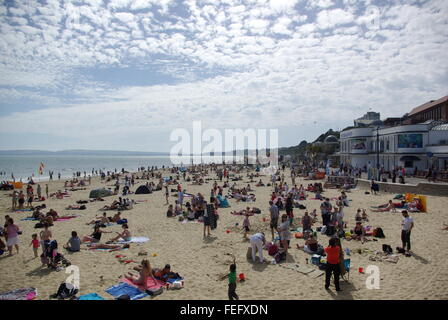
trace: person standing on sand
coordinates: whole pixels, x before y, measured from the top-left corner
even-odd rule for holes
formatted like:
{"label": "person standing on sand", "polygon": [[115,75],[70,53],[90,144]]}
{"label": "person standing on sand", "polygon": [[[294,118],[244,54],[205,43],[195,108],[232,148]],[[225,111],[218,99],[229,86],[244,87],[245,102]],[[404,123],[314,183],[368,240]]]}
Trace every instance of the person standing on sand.
{"label": "person standing on sand", "polygon": [[269,201],[270,207],[269,209],[270,213],[270,227],[272,235],[272,239],[274,242],[274,230],[277,230],[278,226],[279,210],[277,206],[272,202],[274,201]]}
{"label": "person standing on sand", "polygon": [[5,229],[7,236],[7,245],[9,253],[9,257],[13,255],[13,245],[16,249],[18,255],[19,252],[19,244],[18,246],[19,241],[18,236],[20,232],[19,228],[18,226],[14,224],[14,220],[12,218],[8,218],[7,223],[7,225]]}
{"label": "person standing on sand", "polygon": [[411,248],[411,244],[410,240],[411,230],[413,229],[414,225],[413,219],[411,218],[406,210],[405,209],[402,213],[402,214],[404,218],[402,224],[402,231],[401,235],[402,245],[403,250],[406,250],[404,254],[408,257],[412,255],[410,253]]}
{"label": "person standing on sand", "polygon": [[166,205],[170,204],[169,203],[169,196],[168,185],[165,186],[165,191]]}
{"label": "person standing on sand", "polygon": [[325,250],[327,257],[326,271],[325,282],[325,289],[329,291],[330,282],[332,273],[334,276],[334,283],[337,291],[341,291],[339,283],[339,279],[341,271],[340,268],[340,254],[341,248],[337,245],[338,239],[336,238],[331,238],[329,242],[329,246]]}
{"label": "person standing on sand", "polygon": [[46,185],[46,194],[47,200],[49,197],[49,187],[47,183]]}
{"label": "person standing on sand", "polygon": [[50,241],[52,237],[52,233],[50,229],[49,231],[49,227],[48,223],[45,223],[44,226],[44,230],[41,231],[39,236],[41,240],[41,245],[43,252],[44,254],[45,252],[45,244],[50,242]]}
{"label": "person standing on sand", "polygon": [[19,195],[17,191],[14,191],[12,197],[12,211],[15,211],[17,208],[18,203]]}

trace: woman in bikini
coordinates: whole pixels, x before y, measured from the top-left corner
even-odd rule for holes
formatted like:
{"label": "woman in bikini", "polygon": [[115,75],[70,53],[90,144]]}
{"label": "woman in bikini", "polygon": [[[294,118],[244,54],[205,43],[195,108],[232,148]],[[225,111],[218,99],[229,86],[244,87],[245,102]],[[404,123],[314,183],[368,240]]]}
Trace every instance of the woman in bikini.
{"label": "woman in bikini", "polygon": [[134,268],[134,270],[138,271],[139,272],[139,276],[135,276],[135,275],[131,273],[125,274],[125,278],[131,281],[135,284],[138,285],[142,285],[145,290],[147,289],[147,279],[150,277],[155,280],[149,260],[146,259],[142,261],[141,265]]}
{"label": "woman in bikini", "polygon": [[124,232],[120,232],[122,233],[117,232],[117,236],[109,240],[108,243],[114,242],[119,240],[120,238],[124,240],[125,241],[130,241],[131,239],[131,231],[130,233],[129,228],[127,224],[128,223],[126,223],[122,225],[123,231]]}

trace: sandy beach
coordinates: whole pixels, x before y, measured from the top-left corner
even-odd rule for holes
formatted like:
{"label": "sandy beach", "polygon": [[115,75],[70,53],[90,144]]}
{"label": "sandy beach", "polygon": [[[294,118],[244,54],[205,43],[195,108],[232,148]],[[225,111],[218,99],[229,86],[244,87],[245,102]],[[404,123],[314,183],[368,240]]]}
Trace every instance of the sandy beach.
{"label": "sandy beach", "polygon": [[[71,263],[80,269],[80,294],[97,293],[107,299],[114,299],[104,289],[118,283],[120,276],[132,270],[145,256],[139,256],[139,252],[146,252],[153,267],[162,267],[169,262],[173,271],[184,277],[185,285],[181,290],[167,290],[155,298],[147,297],[143,299],[178,299],[195,300],[210,299],[227,300],[227,280],[219,281],[218,277],[228,272],[231,259],[228,253],[236,255],[237,273],[245,273],[246,281],[238,284],[237,292],[241,300],[275,299],[282,300],[307,299],[342,299],[346,300],[359,299],[448,299],[448,268],[445,260],[448,253],[448,231],[441,230],[443,223],[448,223],[448,198],[427,196],[428,213],[412,213],[415,225],[411,236],[413,257],[400,256],[398,263],[369,261],[369,254],[360,254],[356,252],[358,248],[382,251],[382,244],[389,244],[394,249],[401,244],[400,236],[402,216],[399,212],[374,213],[369,211],[369,222],[364,225],[383,228],[386,238],[364,243],[343,240],[342,246],[351,250],[351,269],[349,282],[341,281],[342,293],[324,290],[324,275],[316,278],[283,267],[279,264],[254,264],[246,259],[246,252],[250,244],[243,239],[242,216],[234,216],[229,212],[249,207],[259,207],[263,212],[250,217],[251,235],[257,231],[264,231],[270,241],[268,201],[273,187],[255,187],[255,183],[251,183],[256,195],[256,202],[246,203],[228,199],[231,207],[219,209],[218,229],[213,230],[211,238],[203,239],[203,224],[194,222],[182,223],[176,218],[167,218],[164,191],[159,191],[146,195],[131,195],[125,196],[138,202],[131,211],[123,211],[122,216],[127,219],[132,235],[148,237],[149,241],[139,245],[132,244],[130,249],[114,252],[87,250],[84,244],[80,252],[70,254],[61,248],[60,250]],[[20,221],[32,212],[11,212],[11,192],[0,191],[1,224],[4,225],[4,215],[9,214],[24,233],[20,237],[20,253],[8,258],[6,252],[0,258],[0,292],[27,287],[35,287],[38,291],[38,299],[49,299],[68,275],[62,270],[58,272],[41,267],[40,259],[34,257],[30,243],[32,234],[43,230],[34,228],[36,221]],[[87,203],[87,210],[64,210],[67,206],[76,204],[77,200],[88,200],[90,190],[106,185],[96,176],[86,190],[70,192],[70,196],[61,200],[53,198],[46,201],[47,211],[51,208],[63,216],[74,214],[79,216],[67,221],[55,222],[51,230],[60,247],[66,243],[72,231],[77,231],[80,237],[91,234],[92,226],[85,225],[102,212],[100,208],[118,198],[118,196],[107,197],[104,202]],[[356,209],[382,204],[393,198],[392,194],[367,195],[363,189],[356,189],[347,194],[351,205],[344,211],[349,230],[354,227]],[[377,265],[380,270],[380,290],[367,289],[365,282],[368,275],[357,272],[359,267],[366,269],[370,265]],[[310,255],[296,248],[296,244],[303,244],[305,240],[292,238],[287,263],[305,264]],[[188,193],[202,193],[208,201],[213,180],[201,186],[180,182]],[[306,200],[302,202],[310,212],[316,208],[320,216],[317,226],[321,225],[319,200]],[[63,188],[64,180],[49,182],[51,193]],[[117,261],[116,254],[121,254],[138,263],[123,264]],[[341,195],[338,190],[325,190],[324,196],[331,198]],[[297,225],[305,210],[294,209],[295,220]],[[318,242],[328,246],[328,237],[319,233]],[[122,231],[119,225],[106,227],[106,231]],[[249,180],[244,173],[245,180],[237,182],[237,186],[246,186]],[[295,183],[306,185],[313,182],[299,178]],[[136,185],[130,190],[134,190],[144,181],[136,180]],[[102,240],[106,241],[113,235],[105,234]],[[268,183],[269,177],[261,177],[264,183]],[[106,184],[109,188],[113,188],[113,181]],[[170,197],[170,203],[174,203],[176,197]],[[270,258],[265,250],[265,257]]]}

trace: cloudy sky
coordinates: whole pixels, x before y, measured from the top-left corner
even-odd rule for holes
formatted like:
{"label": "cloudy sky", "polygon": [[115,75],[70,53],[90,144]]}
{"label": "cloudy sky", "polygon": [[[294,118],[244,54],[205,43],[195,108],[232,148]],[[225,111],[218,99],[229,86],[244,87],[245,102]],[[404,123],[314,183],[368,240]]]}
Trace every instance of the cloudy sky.
{"label": "cloudy sky", "polygon": [[330,128],[342,129],[369,110],[381,112],[382,117],[401,116],[415,106],[448,94],[448,1],[443,0],[89,0],[0,0],[0,149],[41,149],[56,150],[77,148],[155,151],[168,151],[174,143],[169,141],[170,132],[176,128],[191,129],[193,120],[202,120],[205,128],[279,128],[280,146],[294,145],[304,139],[311,140]]}

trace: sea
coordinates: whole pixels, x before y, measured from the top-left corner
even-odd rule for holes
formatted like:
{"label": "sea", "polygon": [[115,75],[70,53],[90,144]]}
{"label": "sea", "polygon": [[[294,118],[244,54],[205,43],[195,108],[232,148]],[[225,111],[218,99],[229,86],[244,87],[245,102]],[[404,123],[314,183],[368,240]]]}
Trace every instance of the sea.
{"label": "sea", "polygon": [[[82,155],[0,155],[0,181],[4,181],[11,180],[13,174],[16,181],[20,181],[27,182],[30,176],[36,181],[49,181],[49,172],[53,171],[53,179],[57,180],[59,172],[62,178],[69,178],[73,177],[73,173],[80,171],[84,176],[84,170],[87,175],[92,175],[92,170],[101,171],[120,171],[123,169],[129,172],[137,172],[138,168],[145,167],[145,168],[154,166],[161,167],[173,166],[169,156],[104,156]],[[44,164],[43,175],[39,174],[40,163]]]}
{"label": "sea", "polygon": [[[30,177],[35,181],[49,181],[49,172],[53,171],[53,180],[57,180],[60,172],[61,178],[72,178],[74,173],[81,172],[82,177],[85,171],[87,176],[92,174],[92,170],[96,171],[111,172],[124,170],[130,172],[137,172],[140,167],[146,168],[154,166],[160,168],[163,166],[167,167],[180,166],[188,166],[193,160],[188,156],[179,158],[176,163],[172,162],[170,156],[139,156],[131,155],[127,156],[103,155],[0,155],[0,181],[11,181],[13,175],[16,181],[27,182]],[[219,163],[216,158],[204,156],[194,156],[194,163],[210,163],[214,162]],[[44,165],[43,173],[39,174],[39,167],[42,162]],[[243,158],[237,156],[235,159],[242,161]]]}

